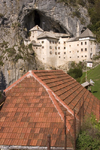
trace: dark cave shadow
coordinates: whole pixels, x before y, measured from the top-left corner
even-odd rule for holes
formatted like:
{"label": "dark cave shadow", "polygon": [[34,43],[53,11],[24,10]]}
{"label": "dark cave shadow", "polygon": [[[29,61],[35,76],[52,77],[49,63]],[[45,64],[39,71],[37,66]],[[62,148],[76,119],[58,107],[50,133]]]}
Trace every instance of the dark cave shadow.
{"label": "dark cave shadow", "polygon": [[7,86],[5,77],[2,71],[0,71],[0,89],[1,91],[5,89],[6,89],[6,84]]}

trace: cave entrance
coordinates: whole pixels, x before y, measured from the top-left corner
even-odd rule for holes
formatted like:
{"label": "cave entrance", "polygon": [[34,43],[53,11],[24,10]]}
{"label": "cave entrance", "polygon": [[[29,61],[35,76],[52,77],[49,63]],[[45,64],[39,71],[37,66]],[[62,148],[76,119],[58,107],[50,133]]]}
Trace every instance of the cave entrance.
{"label": "cave entrance", "polygon": [[35,25],[41,26],[40,25],[40,15],[39,14],[35,9],[34,14],[34,21]]}
{"label": "cave entrance", "polygon": [[23,21],[24,28],[27,28],[27,33],[28,33],[30,29],[37,25],[45,31],[50,31],[51,30],[55,32],[62,33],[66,33],[66,32],[61,25],[50,17],[46,16],[44,12],[37,10],[31,10],[33,11],[29,11],[31,12],[29,13],[25,16],[23,20],[24,22]]}

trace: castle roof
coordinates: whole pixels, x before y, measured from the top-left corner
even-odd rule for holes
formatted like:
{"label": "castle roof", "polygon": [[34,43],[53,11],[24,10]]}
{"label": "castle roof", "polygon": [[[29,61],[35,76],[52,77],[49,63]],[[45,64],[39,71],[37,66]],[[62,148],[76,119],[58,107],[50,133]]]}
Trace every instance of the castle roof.
{"label": "castle roof", "polygon": [[42,33],[36,38],[41,39],[46,38],[59,39],[55,36],[54,32],[48,32],[46,31]]}
{"label": "castle roof", "polygon": [[29,30],[32,31],[44,31],[37,25],[31,29]]}
{"label": "castle roof", "polygon": [[76,120],[79,121],[79,112],[80,112],[83,100],[84,100],[84,114],[90,114],[92,111],[96,116],[98,120],[99,114],[99,100],[95,97],[87,90],[83,87],[74,79],[67,74],[60,70],[42,70],[38,71],[33,70],[28,72],[23,76],[11,85],[5,90],[6,98],[5,102],[0,112],[0,147],[5,146],[17,146],[17,149],[23,148],[19,146],[27,146],[33,146],[34,149],[41,147],[47,147],[47,135],[50,134],[51,136],[51,146],[56,147],[64,147],[64,112],[67,111],[67,119],[66,124],[67,128],[68,140],[67,138],[68,147],[72,147],[72,143],[69,137],[70,135],[72,139],[73,132],[72,128],[73,124],[73,120],[74,110],[76,111]]}
{"label": "castle roof", "polygon": [[93,37],[94,39],[95,35],[87,28],[79,37],[80,38],[89,37]]}

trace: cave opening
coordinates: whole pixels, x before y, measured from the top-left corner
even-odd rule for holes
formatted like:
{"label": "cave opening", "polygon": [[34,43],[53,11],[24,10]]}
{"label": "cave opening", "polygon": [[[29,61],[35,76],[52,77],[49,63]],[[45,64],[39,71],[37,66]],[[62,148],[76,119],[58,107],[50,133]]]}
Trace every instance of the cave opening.
{"label": "cave opening", "polygon": [[[27,34],[28,34],[29,30],[35,26],[37,25],[45,31],[49,31],[52,30],[54,32],[62,33],[66,33],[66,32],[62,26],[57,22],[54,20],[53,19],[53,18],[46,16],[45,13],[38,10],[31,10],[30,13],[29,13],[25,16],[23,20],[23,24],[24,28],[28,29],[27,30]],[[25,35],[27,36],[29,35]]]}
{"label": "cave opening", "polygon": [[40,15],[39,14],[35,9],[34,14],[34,21],[35,25],[41,26],[40,25]]}

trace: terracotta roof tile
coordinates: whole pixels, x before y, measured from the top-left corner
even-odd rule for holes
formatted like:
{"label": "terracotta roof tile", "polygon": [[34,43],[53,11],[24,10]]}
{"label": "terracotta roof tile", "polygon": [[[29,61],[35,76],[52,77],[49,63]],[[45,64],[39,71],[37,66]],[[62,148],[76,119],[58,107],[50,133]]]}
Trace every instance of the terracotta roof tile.
{"label": "terracotta roof tile", "polygon": [[[67,131],[68,137],[68,147],[73,146],[69,138],[73,133],[73,109],[75,109],[77,114],[76,117],[78,120],[79,108],[79,101],[81,101],[81,106],[84,98],[85,115],[90,113],[94,112],[98,119],[99,115],[99,104],[98,100],[71,77],[67,74],[60,70],[49,71],[45,71],[41,70],[42,71],[30,71],[18,80],[5,90],[6,95],[6,99],[0,113],[0,145],[5,145],[38,146],[43,146],[43,147],[47,146],[47,135],[51,133],[51,146],[57,146],[64,147],[64,112],[66,111],[67,115],[67,119],[66,124],[68,132]],[[97,107],[97,112],[95,111]]]}

